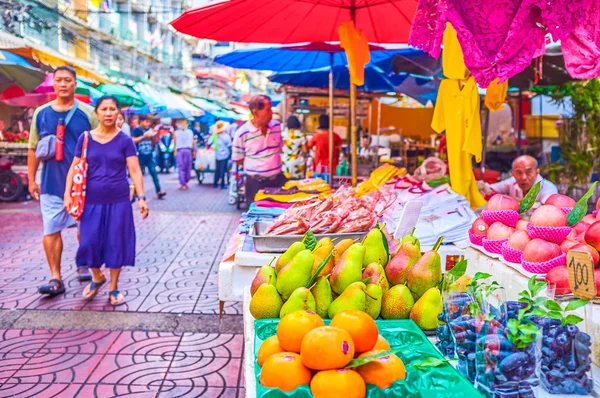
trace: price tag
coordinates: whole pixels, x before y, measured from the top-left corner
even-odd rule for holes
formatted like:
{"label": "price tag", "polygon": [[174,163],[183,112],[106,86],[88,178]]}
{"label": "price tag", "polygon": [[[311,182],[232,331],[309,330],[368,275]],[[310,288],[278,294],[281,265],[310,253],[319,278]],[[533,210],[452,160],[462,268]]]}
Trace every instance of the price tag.
{"label": "price tag", "polygon": [[596,292],[596,288],[594,274],[594,263],[590,254],[585,252],[575,251],[569,251],[567,254],[567,261],[569,284],[571,289],[575,296],[582,299],[591,300],[595,298]]}

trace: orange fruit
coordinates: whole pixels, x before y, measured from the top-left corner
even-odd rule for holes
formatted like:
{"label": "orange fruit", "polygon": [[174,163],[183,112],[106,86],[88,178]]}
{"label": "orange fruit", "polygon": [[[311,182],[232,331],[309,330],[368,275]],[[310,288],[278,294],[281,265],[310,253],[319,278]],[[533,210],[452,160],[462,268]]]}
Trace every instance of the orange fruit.
{"label": "orange fruit", "polygon": [[380,335],[379,335],[376,343],[372,350],[375,350],[386,351],[391,349],[391,347],[387,341]]}
{"label": "orange fruit", "polygon": [[283,318],[280,321],[276,332],[281,348],[285,351],[300,353],[301,344],[304,337],[308,332],[316,328],[324,325],[322,318],[314,312],[303,310],[299,310],[288,314]]}
{"label": "orange fruit", "polygon": [[328,370],[342,368],[346,366],[353,358],[355,351],[354,344],[349,333],[341,329],[329,326],[324,326],[312,330],[306,334],[302,342],[300,353],[305,366],[314,370]]}
{"label": "orange fruit", "polygon": [[[362,377],[367,384],[373,384],[382,389],[390,387],[395,381],[405,379],[406,377],[406,369],[401,359],[393,354],[391,355],[382,357],[358,367],[357,371]],[[373,355],[380,351],[374,350],[365,353],[360,356],[361,357]]]}
{"label": "orange fruit", "polygon": [[315,374],[310,384],[311,392],[314,398],[331,398],[335,397],[352,398],[364,398],[366,395],[366,386],[364,380],[356,371],[348,369],[331,370],[321,371]]}
{"label": "orange fruit", "polygon": [[260,384],[266,387],[278,388],[285,392],[291,392],[299,386],[310,383],[312,376],[312,372],[304,366],[299,355],[295,353],[285,352],[273,354],[266,359],[260,373]]}
{"label": "orange fruit", "polygon": [[272,336],[267,339],[262,343],[260,347],[257,355],[257,359],[258,365],[262,367],[265,361],[270,355],[284,351],[279,344],[277,336]]}
{"label": "orange fruit", "polygon": [[372,350],[377,342],[379,334],[377,325],[371,316],[364,312],[359,310],[345,310],[338,313],[331,321],[330,326],[336,327],[345,330],[350,334],[354,342],[356,352],[366,352]]}

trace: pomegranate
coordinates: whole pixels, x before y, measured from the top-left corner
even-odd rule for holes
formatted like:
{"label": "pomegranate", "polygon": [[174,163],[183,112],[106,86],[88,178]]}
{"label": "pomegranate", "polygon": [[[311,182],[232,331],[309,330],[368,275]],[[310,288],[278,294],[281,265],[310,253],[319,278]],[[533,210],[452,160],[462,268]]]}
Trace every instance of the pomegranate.
{"label": "pomegranate", "polygon": [[516,230],[521,231],[526,231],[526,230],[528,223],[526,220],[520,219],[519,219],[516,226]]}
{"label": "pomegranate", "polygon": [[548,205],[552,205],[557,207],[560,208],[571,208],[575,207],[576,203],[577,202],[573,199],[567,196],[559,194],[551,194],[547,199],[544,204]]}
{"label": "pomegranate", "polygon": [[568,271],[567,266],[559,266],[550,270],[546,275],[545,279],[549,287],[555,286],[555,294],[559,295],[570,294],[571,292],[568,279]]}
{"label": "pomegranate", "polygon": [[[587,215],[583,217],[582,222],[586,223],[591,225],[597,221],[596,217],[590,214]],[[598,213],[599,215],[600,213],[600,212]]]}
{"label": "pomegranate", "polygon": [[506,210],[510,210],[519,211],[520,205],[518,201],[508,196],[500,194],[496,194],[490,198],[486,206],[486,210],[493,211]]}
{"label": "pomegranate", "polygon": [[578,244],[574,246],[569,250],[585,252],[590,254],[592,258],[594,265],[597,265],[600,260],[600,255],[596,249],[587,244]]}
{"label": "pomegranate", "polygon": [[592,225],[582,221],[573,226],[573,230],[576,231],[577,235],[578,235],[585,232],[590,227],[588,226]]}
{"label": "pomegranate", "polygon": [[561,244],[560,246],[561,250],[563,253],[567,253],[572,247],[577,245],[580,244],[578,241],[573,240],[569,239],[565,239]]}
{"label": "pomegranate", "polygon": [[588,244],[597,250],[599,250],[600,248],[600,221],[594,223],[586,230],[584,238],[586,243]]}
{"label": "pomegranate", "polygon": [[514,228],[507,226],[500,222],[494,222],[488,229],[486,237],[489,240],[501,240],[508,239],[512,234],[514,232]]}
{"label": "pomegranate", "polygon": [[551,205],[543,205],[535,210],[531,216],[529,221],[532,226],[562,227],[567,226],[568,222],[567,216],[561,209]]}
{"label": "pomegranate", "polygon": [[489,227],[488,223],[484,221],[482,217],[479,217],[474,221],[471,229],[471,233],[475,235],[487,236],[486,235]]}
{"label": "pomegranate", "polygon": [[523,231],[515,231],[509,238],[507,242],[507,246],[512,248],[516,250],[523,251],[526,246],[531,240],[527,232]]}
{"label": "pomegranate", "polygon": [[543,262],[551,260],[563,254],[560,248],[557,244],[537,238],[532,240],[528,243],[523,251],[523,260],[529,262]]}

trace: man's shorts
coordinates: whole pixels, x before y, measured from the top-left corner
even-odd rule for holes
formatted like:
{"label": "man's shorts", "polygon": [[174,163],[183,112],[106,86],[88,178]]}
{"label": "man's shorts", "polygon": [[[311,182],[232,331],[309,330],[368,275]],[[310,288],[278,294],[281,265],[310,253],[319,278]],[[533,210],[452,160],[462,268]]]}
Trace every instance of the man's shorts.
{"label": "man's shorts", "polygon": [[44,235],[50,235],[61,231],[64,229],[75,226],[77,222],[65,211],[63,203],[63,198],[54,195],[46,194],[42,194],[40,197],[40,204],[43,221]]}

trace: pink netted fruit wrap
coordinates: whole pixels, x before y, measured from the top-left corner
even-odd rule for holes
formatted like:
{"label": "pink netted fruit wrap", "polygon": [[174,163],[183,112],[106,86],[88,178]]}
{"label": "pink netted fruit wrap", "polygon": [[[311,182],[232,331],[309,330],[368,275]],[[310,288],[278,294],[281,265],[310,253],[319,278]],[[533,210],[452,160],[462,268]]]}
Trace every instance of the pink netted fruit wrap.
{"label": "pink netted fruit wrap", "polygon": [[567,214],[574,208],[566,207],[561,207],[561,210],[566,214]]}
{"label": "pink netted fruit wrap", "polygon": [[513,210],[498,210],[494,211],[482,210],[482,216],[485,222],[491,225],[492,223],[497,222],[501,222],[506,225],[515,228],[519,218],[519,213]]}
{"label": "pink netted fruit wrap", "polygon": [[489,240],[483,237],[482,241],[484,249],[490,253],[496,254],[500,254],[501,253],[502,245],[509,239],[497,240]]}
{"label": "pink netted fruit wrap", "polygon": [[554,268],[559,266],[566,265],[566,254],[564,253],[559,256],[553,259],[543,262],[530,262],[523,260],[522,265],[525,270],[531,273],[540,274],[545,274]]}
{"label": "pink netted fruit wrap", "polygon": [[501,252],[501,253],[505,261],[512,263],[519,264],[521,265],[523,252],[519,250],[512,248],[507,245],[507,241],[502,245]]}
{"label": "pink netted fruit wrap", "polygon": [[557,227],[535,226],[528,224],[527,227],[527,231],[528,235],[532,238],[539,238],[551,242],[558,244],[561,244],[569,234],[571,231],[571,227]]}
{"label": "pink netted fruit wrap", "polygon": [[478,235],[474,234],[469,230],[468,232],[470,241],[473,245],[482,246],[482,241],[484,237],[484,235]]}

